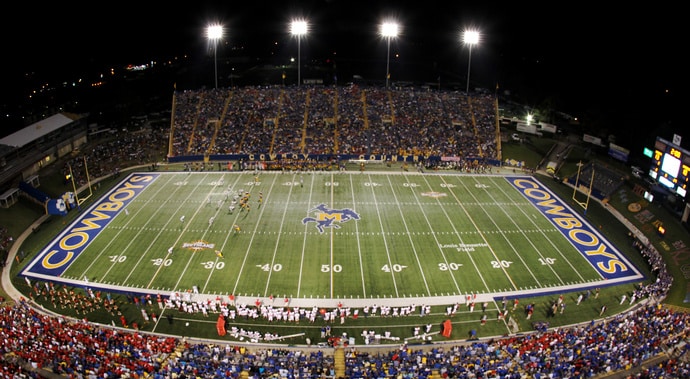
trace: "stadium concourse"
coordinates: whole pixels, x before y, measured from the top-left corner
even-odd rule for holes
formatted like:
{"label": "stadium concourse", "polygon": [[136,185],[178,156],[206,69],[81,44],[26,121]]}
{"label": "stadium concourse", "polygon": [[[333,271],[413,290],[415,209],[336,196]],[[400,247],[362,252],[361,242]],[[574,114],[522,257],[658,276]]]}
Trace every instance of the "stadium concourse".
{"label": "stadium concourse", "polygon": [[[0,307],[0,343],[2,350],[0,377],[18,377],[131,378],[223,377],[348,378],[579,378],[620,374],[626,377],[653,378],[690,378],[690,364],[686,361],[689,314],[664,307],[661,303],[672,282],[658,253],[641,243],[638,248],[655,269],[656,281],[640,289],[638,305],[622,314],[583,324],[494,338],[423,345],[401,344],[379,348],[338,344],[331,346],[292,346],[220,341],[202,341],[176,336],[157,335],[134,330],[131,326],[119,327],[98,324],[49,313],[12,287],[9,267],[4,268],[2,276],[3,287],[13,299]],[[107,160],[101,159],[98,169],[101,175],[107,175],[119,166],[118,156],[140,151],[150,140],[149,136],[130,138],[131,144],[103,145],[95,153],[111,152]],[[10,248],[10,263],[26,235],[21,235]],[[388,146],[389,142],[385,135],[377,135],[372,146]],[[188,133],[186,142],[195,140]],[[466,143],[476,143],[476,138]]]}

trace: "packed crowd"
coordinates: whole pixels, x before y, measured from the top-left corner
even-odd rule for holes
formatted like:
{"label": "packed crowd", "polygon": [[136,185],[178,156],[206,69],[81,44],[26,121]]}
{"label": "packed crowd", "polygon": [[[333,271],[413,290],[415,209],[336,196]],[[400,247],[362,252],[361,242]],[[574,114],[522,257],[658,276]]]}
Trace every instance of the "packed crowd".
{"label": "packed crowd", "polygon": [[176,338],[128,332],[121,332],[115,329],[99,327],[86,321],[76,321],[39,312],[30,306],[28,302],[22,300],[11,306],[7,305],[0,308],[0,331],[2,362],[13,362],[14,368],[22,367],[15,374],[23,372],[33,372],[32,369],[48,369],[54,373],[71,377],[83,377],[88,374],[97,377],[119,378],[156,372],[159,368],[159,359],[173,353],[180,341]]}
{"label": "packed crowd", "polygon": [[176,93],[173,136],[173,156],[233,154],[306,154],[359,155],[363,154],[404,155],[428,155],[450,157],[477,157],[497,159],[497,132],[495,99],[488,95],[478,95],[470,99],[461,93],[447,91],[389,90],[378,88],[363,88],[353,85],[348,87],[250,87],[227,89],[190,90]]}
{"label": "packed crowd", "polygon": [[[647,259],[657,277],[655,282],[638,288],[632,296],[648,300],[632,310],[598,322],[554,329],[538,328],[532,333],[482,341],[478,340],[426,347],[403,344],[389,349],[378,349],[373,352],[336,342],[344,350],[345,378],[427,378],[437,374],[444,378],[582,378],[640,367],[651,358],[665,357],[631,378],[690,378],[690,345],[685,343],[690,336],[690,314],[663,307],[657,300],[664,298],[671,285],[671,279],[658,252],[635,240],[634,244]],[[108,327],[39,312],[23,299],[13,305],[5,304],[0,310],[0,372],[23,373],[23,377],[40,378],[43,368],[64,376],[79,378],[86,377],[131,378],[148,376],[161,379],[188,377],[239,378],[246,374],[251,377],[312,378],[335,377],[335,358],[321,349],[303,349],[270,348],[233,343],[191,343],[184,338],[168,337]],[[32,294],[52,298],[68,307],[84,302],[91,307],[107,306],[111,298],[90,291],[86,297],[67,289],[33,283]],[[155,299],[159,306],[187,309],[181,304],[194,302],[181,297],[172,301],[159,298]],[[130,302],[136,305],[143,303],[154,304],[154,299],[133,297]],[[256,317],[265,317],[258,311],[270,309],[258,304]],[[230,309],[251,309],[236,304]]]}
{"label": "packed crowd", "polygon": [[[177,92],[172,137],[172,156],[283,154],[369,155],[410,155],[447,157],[442,161],[433,161],[434,168],[450,168],[476,173],[491,169],[478,163],[497,159],[497,134],[495,102],[492,96],[480,95],[472,98],[470,106],[466,97],[457,92],[398,90],[386,91],[376,88],[362,89],[356,86],[331,88],[306,87],[252,87],[236,88],[231,91],[214,89]],[[90,180],[108,175],[116,175],[121,166],[153,164],[168,153],[169,131],[154,130],[121,133],[104,141],[99,141],[82,154],[77,154],[63,164],[62,171],[66,179],[70,174],[79,188]],[[336,167],[340,162],[308,159],[268,161],[262,169],[322,169]],[[463,158],[483,158],[478,161]]]}
{"label": "packed crowd", "polygon": [[[344,347],[345,378],[427,378],[437,374],[444,378],[582,378],[639,367],[648,359],[671,351],[669,358],[648,366],[638,378],[690,378],[690,364],[687,360],[689,345],[681,343],[689,337],[690,313],[670,310],[654,303],[600,322],[496,339],[430,347],[402,345],[386,350],[365,351],[355,346]],[[239,378],[245,373],[254,378],[314,378],[335,377],[335,357],[318,349],[296,349],[255,347],[226,343],[191,343],[185,339],[118,330],[37,312],[27,302],[21,301],[14,305],[0,308],[0,372],[25,373],[24,377],[45,377],[43,370],[74,378],[133,378],[137,377],[170,378]]]}
{"label": "packed crowd", "polygon": [[[177,94],[176,129],[185,133],[173,135],[176,154],[290,152],[300,149],[309,154],[329,152],[399,154],[404,151],[446,155],[455,152],[475,154],[477,146],[490,157],[494,155],[495,128],[491,101],[479,98],[471,109],[453,93],[391,91],[391,96],[378,89],[340,88],[336,89],[249,88],[226,93],[215,90],[192,91]],[[690,378],[689,345],[684,343],[690,336],[690,314],[662,307],[657,301],[664,298],[673,282],[659,253],[636,240],[634,244],[647,259],[657,279],[651,284],[639,287],[632,296],[649,301],[631,311],[597,322],[555,329],[539,328],[534,333],[481,341],[458,342],[427,347],[402,344],[394,348],[371,351],[352,346],[345,347],[345,376],[349,378],[427,378],[437,374],[444,378],[565,378],[586,377],[639,367],[649,359],[668,353],[667,357],[634,376],[640,378]],[[42,378],[48,372],[75,378],[120,378],[151,377],[160,379],[190,377],[219,378],[240,378],[246,372],[251,377],[312,378],[335,377],[335,357],[324,349],[272,348],[236,343],[191,343],[183,338],[158,336],[129,329],[109,327],[40,312],[24,299],[8,305],[0,298],[0,377]],[[151,134],[130,134],[121,140],[105,143],[89,155],[89,175],[94,178],[108,174],[123,161],[147,161]],[[57,307],[78,307],[81,316],[112,303],[108,297],[97,292],[83,295],[65,289],[32,284],[31,296],[50,298]],[[258,308],[258,317],[280,317],[269,308]],[[337,118],[339,127],[332,133],[318,132]],[[78,175],[82,160],[81,156],[70,162],[74,174]],[[215,131],[214,119],[226,126]],[[107,308],[113,315],[118,313],[117,307]],[[124,319],[122,327],[132,327]],[[448,115],[439,120],[438,114]]]}

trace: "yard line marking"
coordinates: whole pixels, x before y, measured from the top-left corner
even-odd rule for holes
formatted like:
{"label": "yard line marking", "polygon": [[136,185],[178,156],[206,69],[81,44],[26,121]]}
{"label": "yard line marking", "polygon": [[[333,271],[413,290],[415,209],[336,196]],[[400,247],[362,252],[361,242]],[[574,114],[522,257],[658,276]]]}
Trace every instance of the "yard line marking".
{"label": "yard line marking", "polygon": [[[163,269],[164,265],[159,265],[156,271],[152,276],[146,288],[150,288],[153,283],[160,272]],[[198,181],[197,185],[194,187],[194,191],[190,191],[189,194],[185,200],[189,199],[194,193],[195,195],[195,190],[200,186],[209,175],[207,173],[203,179]],[[205,201],[201,203],[201,206],[197,207],[197,211],[193,214],[196,215],[205,204]],[[185,203],[184,201],[180,202],[178,201],[179,205],[177,209],[179,210]],[[127,282],[130,276],[135,271],[133,270],[124,281]],[[173,217],[166,222],[166,225],[173,221]],[[190,222],[185,224],[185,229],[192,223]],[[174,197],[174,191],[168,198]],[[148,252],[151,246],[150,244],[146,252]],[[153,239],[155,240],[161,234],[159,233],[157,237]],[[176,287],[179,283],[179,279],[175,286]],[[145,254],[142,254],[141,260]],[[193,215],[189,220],[193,219]],[[169,252],[166,256],[166,259],[169,254]],[[181,277],[184,275],[180,275],[180,279]]]}
{"label": "yard line marking", "polygon": [[[257,231],[260,223],[256,222],[254,226],[252,233],[243,258],[242,263],[238,272],[235,284],[231,293],[236,295],[238,285],[243,275],[247,259],[251,251],[251,248],[256,237],[258,233]],[[234,218],[233,222],[236,222],[242,212],[238,211]],[[262,207],[261,210],[262,210],[261,215],[266,208],[267,207]],[[249,192],[254,188],[254,186],[250,186]],[[250,174],[251,177],[255,177],[255,174]],[[276,180],[274,175],[274,182]]]}
{"label": "yard line marking", "polygon": [[571,208],[535,178],[515,177],[507,177],[508,182],[526,198],[550,220],[553,226],[559,229],[567,239],[590,264],[600,277],[610,283],[614,280],[633,280],[630,275],[641,276],[635,267],[613,244],[585,219]]}
{"label": "yard line marking", "polygon": [[[452,205],[453,206],[459,205],[467,215],[468,213],[453,191],[449,189],[449,190],[453,197],[457,201],[454,203],[442,203],[437,197],[436,201],[445,216],[453,230],[453,234],[458,237],[458,238],[462,244],[466,244],[465,243],[461,236],[464,233],[478,233],[475,226],[475,231],[470,232],[466,231],[458,231],[455,225],[451,220],[451,218],[448,214],[446,210]],[[466,251],[468,257],[474,267],[476,272],[480,278],[486,290],[491,291],[487,283],[479,268],[475,262],[472,254],[468,251]],[[428,180],[426,176],[422,176],[423,179],[427,184],[431,189],[431,185]],[[441,176],[441,181],[446,182]]]}
{"label": "yard line marking", "polygon": [[[538,285],[542,288],[542,284],[531,269],[529,265],[525,262],[521,254],[518,253],[514,245],[511,241],[506,235],[506,232],[498,225],[493,217],[490,212],[486,211],[485,207],[480,202],[480,207],[488,217],[490,221],[494,224],[498,233],[506,242],[510,246],[517,257]],[[505,207],[499,207],[507,217],[515,226],[515,222],[505,211]],[[470,190],[470,196],[476,199],[475,192]],[[486,191],[489,196],[493,199],[495,198],[490,194],[490,191]],[[479,183],[478,178],[474,178],[475,183]],[[495,202],[490,203],[490,205],[495,206]],[[531,241],[528,239],[529,243],[534,247]]]}
{"label": "yard line marking", "polygon": [[[264,297],[269,295],[268,290],[278,249],[280,243],[282,232],[283,227],[285,224],[285,219],[289,206],[288,206],[290,202],[286,200],[285,205],[279,228],[277,232],[277,236],[271,262],[270,268],[268,272],[268,276],[266,280],[266,284],[264,292]],[[274,180],[271,187],[272,189],[278,175],[274,175]],[[257,221],[256,225],[255,230],[259,227],[260,223]],[[261,216],[266,208],[267,207],[262,207]],[[292,185],[289,191],[289,196],[292,192]],[[252,238],[253,241],[253,235]]]}
{"label": "yard line marking", "polygon": [[[518,207],[523,215],[525,216],[524,218],[534,225],[538,233],[542,234],[552,247],[553,251],[557,252],[559,256],[563,259],[580,278],[581,281],[585,281],[579,270],[576,269],[570,261],[556,245],[552,239],[547,236],[544,229],[536,227],[538,226],[534,219],[527,214],[523,207]],[[554,265],[549,265],[549,267],[552,271],[558,278],[562,284],[564,284],[563,280],[553,266]],[[513,197],[508,193],[506,192],[504,188],[496,183],[498,188],[508,197]],[[540,257],[544,258],[544,257],[540,250],[533,246],[538,253]],[[531,202],[527,201],[531,207],[536,208]],[[560,234],[558,235],[563,235],[555,228],[548,231],[554,230]],[[491,182],[496,182],[496,178],[491,178]],[[500,180],[505,182],[505,178],[501,178]],[[524,198],[520,193],[521,199]]]}
{"label": "yard line marking", "polygon": [[[216,269],[216,265],[214,265],[209,274],[206,281],[202,287],[201,292],[204,293],[212,277],[212,276]],[[227,244],[228,238],[235,233],[232,232],[228,232],[221,246],[220,247],[219,251],[223,252]],[[238,185],[238,183],[243,176],[237,174],[235,180],[230,188],[230,185],[226,191],[229,191],[229,188],[235,189]],[[240,213],[239,210],[233,219],[233,226],[237,221],[237,217],[238,219]],[[216,256],[215,263],[218,263],[219,258],[220,257]],[[224,182],[224,174],[221,181]],[[229,197],[232,193],[230,191]]]}
{"label": "yard line marking", "polygon": [[[184,276],[191,264],[194,260],[195,254],[190,254],[186,264],[183,269],[178,279],[173,288],[174,290],[178,287]],[[213,226],[209,220],[209,226],[203,230],[202,238],[208,234],[208,233],[212,233],[211,227]],[[204,208],[206,204],[211,203],[208,201],[204,201],[197,209],[192,218]],[[218,206],[215,211],[213,219],[222,211],[222,206]],[[207,195],[207,199],[210,200],[210,197],[213,193],[213,186]],[[160,269],[156,272],[156,276]],[[203,180],[199,183],[203,182]]]}
{"label": "yard line marking", "polygon": [[[477,233],[482,239],[485,243],[491,253],[497,261],[501,261],[500,260],[486,238],[485,234],[478,226],[470,214],[452,189],[453,188],[449,188],[449,190],[452,195],[456,200],[458,205],[462,208],[469,220],[474,227]],[[499,265],[501,270],[503,271],[505,275],[508,279],[515,290],[519,289],[515,283],[512,278],[508,273],[503,265]],[[460,179],[460,177],[455,177],[465,189],[468,193],[472,194],[472,191],[468,189],[463,180]],[[489,292],[491,292],[479,270],[477,270],[484,284]],[[441,180],[446,184],[448,184],[444,176],[441,176]],[[454,230],[455,230],[454,224],[453,226]],[[476,197],[474,200],[477,201]]]}
{"label": "yard line marking", "polygon": [[[302,244],[302,248],[300,262],[300,266],[298,282],[297,297],[299,297],[301,290],[302,277],[303,273],[304,261],[306,252],[307,238],[311,233],[307,232],[308,224],[304,224],[303,240]],[[312,175],[312,179],[310,184],[309,197],[308,196],[309,201],[306,203],[307,207],[307,215],[309,215],[309,209],[311,209],[310,205],[312,201],[315,175]]]}
{"label": "yard line marking", "polygon": [[[330,246],[330,268],[329,272],[330,278],[330,298],[334,298],[334,271],[333,267],[334,255],[334,228],[330,228],[330,242],[329,240]],[[330,179],[330,207],[334,209],[334,186],[333,184],[334,180],[333,175],[331,172]]]}
{"label": "yard line marking", "polygon": [[[376,195],[374,190],[374,186],[369,186],[372,190],[372,195],[374,202],[375,207],[378,217],[380,227],[382,232],[385,231],[381,218],[380,209],[376,200]],[[385,234],[382,234],[384,245],[386,252],[389,267],[393,266],[390,255],[390,252]],[[394,285],[396,297],[399,297],[398,289],[397,284],[395,279],[394,270],[390,270],[392,279]],[[369,181],[372,181],[371,175],[368,175]]]}
{"label": "yard line marking", "polygon": [[[405,227],[407,234],[408,239],[418,265],[426,290],[428,296],[431,296],[431,292],[428,285],[422,264],[420,261],[414,241],[411,237],[413,232],[409,230],[409,228],[406,221],[400,205],[397,206],[397,207],[401,216],[401,219]],[[397,203],[397,196],[393,187],[390,175],[387,176],[388,182],[392,189],[393,196]],[[416,199],[416,194],[411,186],[409,187],[415,197]],[[409,177],[405,176],[405,180],[409,183]],[[424,212],[420,204],[418,204],[423,214]],[[431,229],[431,227],[428,221],[425,214],[425,218]],[[455,283],[457,289],[459,290],[457,283]]]}
{"label": "yard line marking", "polygon": [[[134,222],[136,215],[143,209],[140,206],[132,215],[127,221],[122,229],[116,234],[115,238],[111,238],[105,247],[97,254],[95,258],[89,258],[93,260],[79,277],[87,276],[86,273],[90,270],[92,266],[96,264],[101,256],[110,252],[109,248],[117,239],[123,231],[128,229],[130,224]],[[112,262],[111,266],[104,274],[101,280],[104,280],[112,268],[116,266],[117,259]],[[162,191],[165,186],[163,186],[154,194],[158,195]],[[116,257],[119,257],[123,255],[124,251],[117,253]],[[127,246],[129,247],[134,241],[133,238]],[[139,231],[138,236],[143,230],[143,228],[138,228]]]}
{"label": "yard line marking", "polygon": [[[447,258],[446,255],[440,247],[442,245],[437,238],[440,233],[434,231],[431,223],[420,201],[416,191],[412,191],[413,196],[416,200],[416,203],[411,203],[410,205],[418,206],[421,212],[424,216],[425,220],[431,231],[429,234],[434,238],[437,247],[439,247],[439,251],[443,258],[445,264],[450,265],[450,263]],[[446,213],[446,209],[449,205],[440,201],[440,198],[436,198],[437,205],[439,205],[439,207],[443,212],[447,219],[450,221],[448,214]],[[463,293],[462,292],[458,284],[455,276],[451,270],[448,270],[449,274],[455,285],[456,289],[459,293]],[[430,190],[433,188],[431,186],[424,176],[424,180]],[[409,175],[405,175],[406,179],[409,184]],[[453,226],[455,231],[454,225],[449,221],[449,225]],[[413,187],[411,186],[408,188],[413,189]]]}
{"label": "yard line marking", "polygon": [[[363,293],[363,297],[366,298],[366,284],[363,259],[359,229],[359,223],[355,223],[355,233],[354,235],[356,239],[357,243],[357,249],[360,267],[360,272],[362,284]],[[349,175],[349,179],[352,198],[352,204],[353,208],[358,204],[354,196],[355,190],[354,188],[353,175]]]}

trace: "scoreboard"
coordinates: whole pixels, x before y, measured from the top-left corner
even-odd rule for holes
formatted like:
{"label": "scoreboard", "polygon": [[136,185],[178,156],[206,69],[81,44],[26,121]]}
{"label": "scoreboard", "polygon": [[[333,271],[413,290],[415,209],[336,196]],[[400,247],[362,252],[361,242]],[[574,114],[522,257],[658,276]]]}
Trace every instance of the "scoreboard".
{"label": "scoreboard", "polygon": [[658,183],[672,192],[685,198],[687,192],[690,179],[690,152],[677,145],[658,137],[656,137],[649,176]]}

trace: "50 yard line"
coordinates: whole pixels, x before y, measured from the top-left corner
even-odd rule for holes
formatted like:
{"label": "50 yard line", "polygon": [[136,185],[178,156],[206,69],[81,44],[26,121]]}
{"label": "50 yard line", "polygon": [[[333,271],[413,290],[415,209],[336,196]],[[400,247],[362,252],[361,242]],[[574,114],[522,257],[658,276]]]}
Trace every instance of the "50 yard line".
{"label": "50 yard line", "polygon": [[[334,298],[334,272],[333,268],[334,252],[334,228],[330,228],[330,271],[329,269],[330,277],[330,298]],[[331,195],[330,203],[330,207],[334,209],[334,182],[333,173],[331,173],[330,178],[330,197]]]}
{"label": "50 yard line", "polygon": [[[359,229],[359,224],[355,222],[355,233],[357,244],[357,248],[359,260],[361,281],[362,281],[363,296],[366,298],[367,288],[365,277],[364,269],[364,265],[362,259],[362,252],[360,236]],[[355,200],[355,192],[353,180],[353,176],[349,174],[348,179],[349,177],[350,188],[352,199],[353,209],[354,207],[356,211],[357,202]]]}

